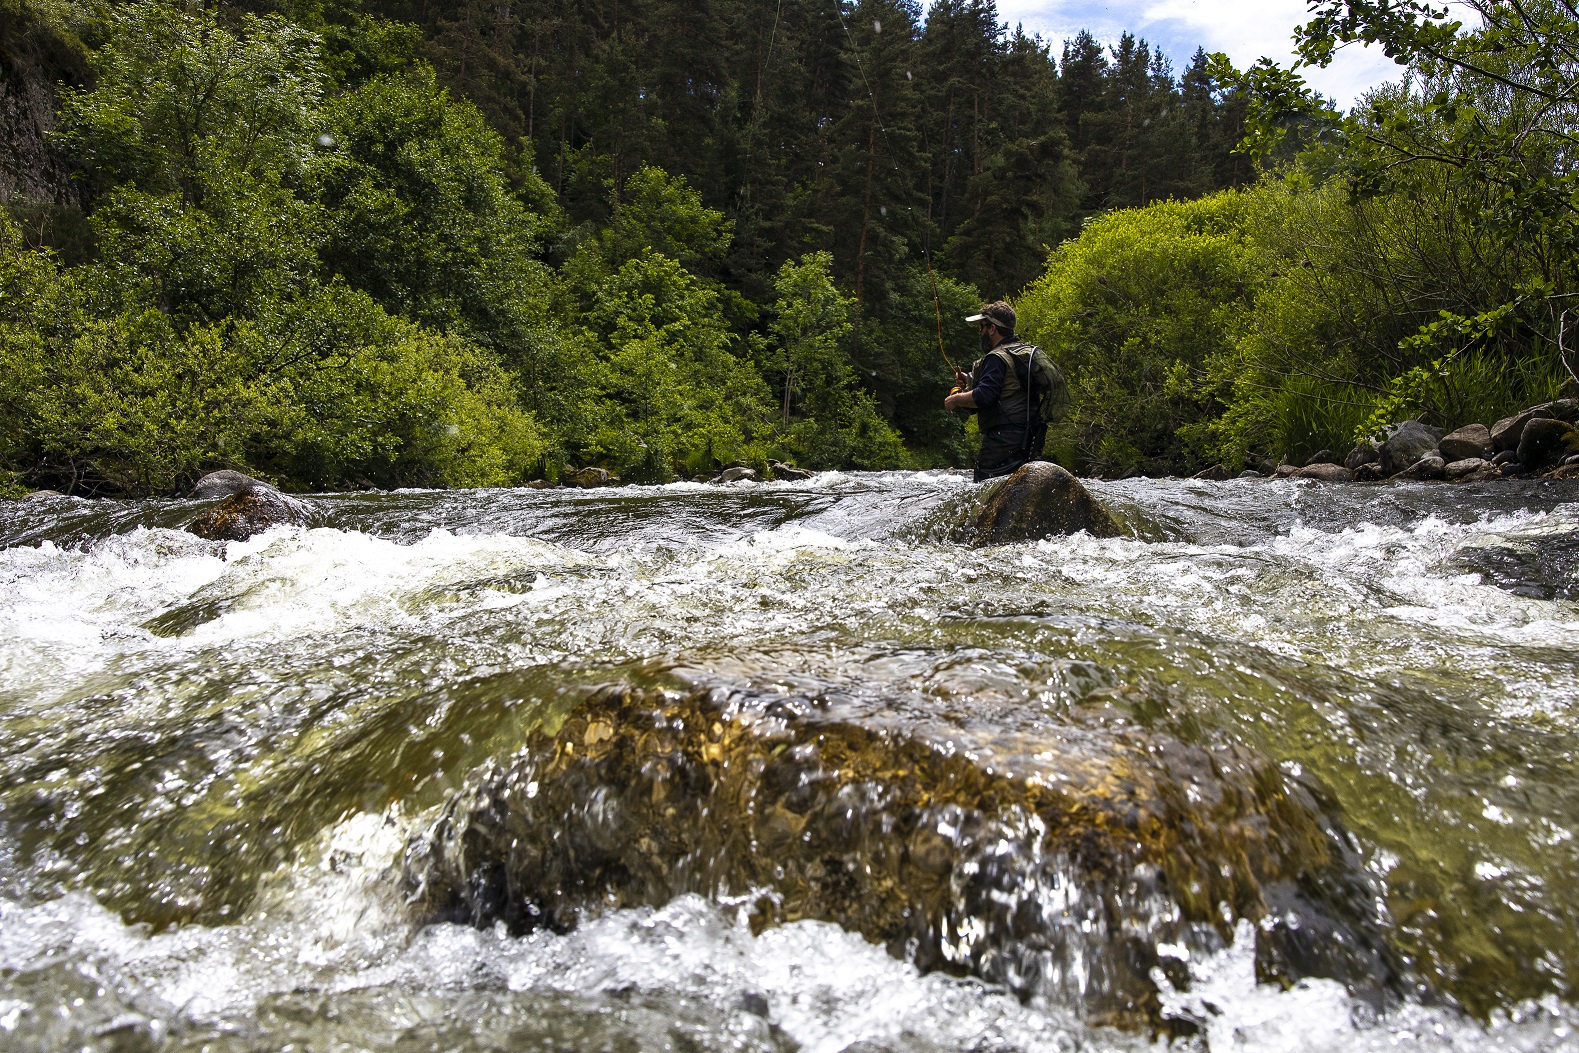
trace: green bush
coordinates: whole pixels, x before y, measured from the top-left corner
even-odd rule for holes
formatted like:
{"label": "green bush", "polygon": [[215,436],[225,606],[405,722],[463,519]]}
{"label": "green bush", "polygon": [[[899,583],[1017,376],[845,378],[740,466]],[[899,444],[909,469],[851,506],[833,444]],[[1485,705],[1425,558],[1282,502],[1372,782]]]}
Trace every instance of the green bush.
{"label": "green bush", "polygon": [[1078,466],[1107,474],[1167,474],[1193,470],[1208,453],[1205,428],[1222,410],[1217,387],[1203,382],[1206,363],[1230,353],[1250,323],[1255,295],[1267,266],[1264,251],[1248,236],[1246,194],[1228,190],[1197,201],[1164,203],[1109,214],[1089,222],[1079,237],[1052,252],[1047,272],[1018,298],[1022,336],[1042,346],[1061,366],[1071,385],[1071,405],[1067,419],[1050,430],[1049,449],[1070,449]]}

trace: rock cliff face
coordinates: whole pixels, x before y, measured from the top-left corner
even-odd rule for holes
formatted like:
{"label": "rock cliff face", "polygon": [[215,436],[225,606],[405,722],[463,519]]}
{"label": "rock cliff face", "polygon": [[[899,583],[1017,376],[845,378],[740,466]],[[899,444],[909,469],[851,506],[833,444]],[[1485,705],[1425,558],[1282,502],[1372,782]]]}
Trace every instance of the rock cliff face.
{"label": "rock cliff face", "polygon": [[1392,973],[1370,918],[1365,882],[1320,791],[1248,752],[1200,748],[1145,730],[1075,725],[1032,745],[1025,772],[982,762],[952,744],[832,715],[807,698],[731,699],[700,692],[678,696],[607,687],[580,703],[553,735],[538,731],[517,757],[481,772],[449,802],[431,830],[408,845],[406,870],[414,900],[432,917],[485,926],[501,921],[514,930],[573,928],[582,912],[664,903],[683,893],[745,898],[755,929],[808,918],[836,922],[927,968],[976,975],[1019,993],[1080,1007],[1090,1020],[1143,1029],[1163,1026],[1155,976],[1185,983],[1181,958],[1221,945],[1236,918],[1256,922],[1258,972],[1264,981],[1328,975],[1373,993]]}
{"label": "rock cliff face", "polygon": [[24,3],[14,16],[9,8],[0,19],[0,203],[19,201],[60,204],[78,204],[79,192],[70,179],[71,169],[63,154],[48,141],[48,134],[58,128],[58,82],[80,83],[86,75],[86,50],[68,30],[36,14]]}

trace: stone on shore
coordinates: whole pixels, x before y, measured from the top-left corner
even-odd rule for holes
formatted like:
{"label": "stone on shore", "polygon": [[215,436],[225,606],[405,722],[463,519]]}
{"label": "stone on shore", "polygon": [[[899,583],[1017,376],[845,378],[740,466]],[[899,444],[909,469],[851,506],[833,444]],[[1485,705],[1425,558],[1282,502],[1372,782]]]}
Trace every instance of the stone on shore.
{"label": "stone on shore", "polygon": [[[1445,476],[1451,480],[1459,480],[1478,473],[1495,473],[1495,468],[1489,460],[1481,457],[1471,457],[1450,462],[1445,467]],[[1483,478],[1489,476],[1482,474]]]}
{"label": "stone on shore", "polygon": [[1488,460],[1495,454],[1489,429],[1477,423],[1462,427],[1443,437],[1437,446],[1443,459],[1449,464],[1470,459]]}
{"label": "stone on shore", "polygon": [[1378,463],[1380,459],[1380,444],[1369,440],[1365,440],[1357,444],[1344,459],[1343,466],[1353,471],[1364,465]]}
{"label": "stone on shore", "polygon": [[723,484],[737,482],[759,482],[759,476],[752,468],[740,466],[734,466],[726,469],[710,481],[714,483]]}
{"label": "stone on shore", "polygon": [[815,473],[790,464],[774,460],[769,460],[768,465],[775,479],[800,481],[812,479]]}
{"label": "stone on shore", "polygon": [[1324,482],[1348,482],[1354,480],[1354,472],[1340,465],[1326,462],[1321,462],[1308,465],[1296,471],[1293,477]]}
{"label": "stone on shore", "polygon": [[1443,434],[1442,430],[1412,420],[1403,422],[1380,446],[1380,462],[1383,475],[1394,476],[1410,468],[1437,448],[1437,444]]}
{"label": "stone on shore", "polygon": [[1530,471],[1540,471],[1557,465],[1568,455],[1579,451],[1579,429],[1562,420],[1544,417],[1534,417],[1525,424],[1517,448],[1518,461]]}
{"label": "stone on shore", "polygon": [[1395,474],[1392,478],[1403,480],[1439,480],[1446,477],[1446,465],[1441,457],[1432,452],[1423,456],[1402,471]]}
{"label": "stone on shore", "polygon": [[562,480],[566,485],[582,488],[597,488],[612,485],[614,481],[610,473],[605,469],[594,467],[581,468]]}
{"label": "stone on shore", "polygon": [[1111,516],[1073,475],[1053,462],[1039,461],[1023,466],[1005,479],[992,481],[982,492],[983,502],[971,525],[971,543],[978,546],[1027,541],[1085,531],[1097,537],[1115,537],[1121,532]]}
{"label": "stone on shore", "polygon": [[1230,478],[1230,472],[1223,464],[1217,463],[1189,477],[1193,480],[1214,481],[1223,481]]}
{"label": "stone on shore", "polygon": [[1494,450],[1499,452],[1516,450],[1522,438],[1524,429],[1530,421],[1537,419],[1551,419],[1579,425],[1579,399],[1561,399],[1528,408],[1520,413],[1498,421],[1490,430]]}

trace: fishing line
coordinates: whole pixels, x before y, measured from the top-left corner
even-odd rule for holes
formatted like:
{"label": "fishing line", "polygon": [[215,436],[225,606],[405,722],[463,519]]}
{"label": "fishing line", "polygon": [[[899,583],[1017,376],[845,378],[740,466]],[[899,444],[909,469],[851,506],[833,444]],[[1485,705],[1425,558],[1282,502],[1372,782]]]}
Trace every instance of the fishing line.
{"label": "fishing line", "polygon": [[[847,38],[854,59],[864,85],[867,89],[872,106],[874,119],[880,133],[886,134],[886,129],[881,120],[874,91],[864,69],[864,65],[861,61],[858,47],[854,41],[843,11],[842,0],[833,0],[835,9]],[[874,20],[874,28],[880,33],[880,23]]]}

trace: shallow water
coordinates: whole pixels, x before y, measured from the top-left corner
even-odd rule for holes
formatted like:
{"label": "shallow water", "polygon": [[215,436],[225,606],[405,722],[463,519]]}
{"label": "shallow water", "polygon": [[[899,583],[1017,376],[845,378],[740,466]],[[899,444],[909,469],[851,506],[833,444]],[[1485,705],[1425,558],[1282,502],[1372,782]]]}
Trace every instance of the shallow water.
{"label": "shallow water", "polygon": [[564,936],[425,924],[405,901],[400,850],[482,763],[508,757],[600,683],[814,698],[839,717],[920,736],[1009,773],[1048,775],[1043,743],[1104,721],[1260,754],[1327,788],[1376,891],[1375,911],[1410,980],[1378,1009],[1329,979],[1258,987],[1244,922],[1228,947],[1186,955],[1188,983],[1164,998],[1211,1049],[1571,1049],[1579,1039],[1579,767],[1579,487],[1566,483],[1340,486],[1284,481],[1098,483],[1092,487],[1129,533],[973,550],[947,540],[972,488],[958,474],[826,474],[808,483],[557,491],[418,492],[309,498],[316,524],[225,546],[180,532],[199,504],[42,498],[0,505],[0,1046],[19,1049],[570,1049],[841,1050],[862,1041],[897,1050],[1129,1049],[1148,1039],[1084,1024],[1076,1007],[917,969],[833,925],[805,920],[752,935],[740,903],[684,897],[665,906],[601,913]]}

